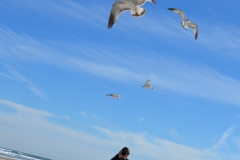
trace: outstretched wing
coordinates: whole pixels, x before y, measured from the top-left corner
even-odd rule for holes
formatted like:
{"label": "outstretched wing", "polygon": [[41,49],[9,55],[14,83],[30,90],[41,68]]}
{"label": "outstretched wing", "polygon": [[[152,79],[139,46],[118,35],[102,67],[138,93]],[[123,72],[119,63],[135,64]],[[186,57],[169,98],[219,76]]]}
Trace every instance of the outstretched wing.
{"label": "outstretched wing", "polygon": [[183,18],[181,19],[186,19],[186,17],[183,11],[180,10],[175,8],[168,8],[169,10],[174,12],[178,14],[181,14],[179,15]]}
{"label": "outstretched wing", "polygon": [[198,35],[198,27],[196,23],[189,23],[189,27],[193,28],[194,29],[194,33],[195,41],[197,39]]}
{"label": "outstretched wing", "polygon": [[124,2],[117,2],[119,1],[116,2],[113,4],[109,19],[108,23],[108,27],[109,29],[112,28],[112,27],[118,18],[121,13],[122,12],[128,10],[130,10],[130,6],[129,8]]}

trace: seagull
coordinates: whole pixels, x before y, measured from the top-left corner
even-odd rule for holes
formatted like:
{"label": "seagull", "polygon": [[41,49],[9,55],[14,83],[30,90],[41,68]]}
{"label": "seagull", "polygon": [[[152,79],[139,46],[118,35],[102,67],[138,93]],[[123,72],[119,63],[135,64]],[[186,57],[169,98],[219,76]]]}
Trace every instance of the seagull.
{"label": "seagull", "polygon": [[191,24],[190,19],[186,18],[186,17],[183,11],[180,10],[175,8],[168,8],[169,10],[174,12],[178,14],[181,14],[179,15],[183,18],[182,19],[181,23],[184,29],[188,30],[188,26],[194,29],[194,34],[195,40],[197,39],[198,35],[198,27],[196,23],[192,23]]}
{"label": "seagull", "polygon": [[122,2],[116,1],[113,5],[111,10],[109,19],[108,23],[108,27],[109,29],[112,28],[112,27],[118,18],[120,14],[124,11],[128,11],[129,10],[131,11],[131,15],[135,17],[140,17],[144,15],[146,11],[146,9],[139,7],[145,4],[148,1],[156,4],[155,0],[123,0]]}
{"label": "seagull", "polygon": [[150,80],[147,80],[145,83],[145,85],[141,87],[148,88],[153,89],[153,88],[150,84]]}
{"label": "seagull", "polygon": [[109,96],[113,98],[117,98],[118,100],[122,100],[120,98],[120,94],[108,94],[105,96]]}

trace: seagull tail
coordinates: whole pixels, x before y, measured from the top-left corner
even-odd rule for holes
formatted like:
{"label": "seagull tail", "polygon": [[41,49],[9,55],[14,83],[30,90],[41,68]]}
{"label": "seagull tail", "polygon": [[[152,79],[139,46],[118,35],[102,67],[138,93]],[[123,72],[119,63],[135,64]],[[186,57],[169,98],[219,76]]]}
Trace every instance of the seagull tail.
{"label": "seagull tail", "polygon": [[140,7],[136,7],[136,12],[132,11],[131,10],[131,15],[135,17],[141,17],[142,16],[146,13],[146,9]]}

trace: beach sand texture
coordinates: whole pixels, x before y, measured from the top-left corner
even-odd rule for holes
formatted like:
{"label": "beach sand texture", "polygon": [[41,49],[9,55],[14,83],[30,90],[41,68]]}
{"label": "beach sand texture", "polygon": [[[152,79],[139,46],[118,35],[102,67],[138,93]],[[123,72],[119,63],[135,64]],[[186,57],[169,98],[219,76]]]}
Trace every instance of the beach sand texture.
{"label": "beach sand texture", "polygon": [[3,157],[5,156],[0,156],[0,160],[18,160],[14,158]]}

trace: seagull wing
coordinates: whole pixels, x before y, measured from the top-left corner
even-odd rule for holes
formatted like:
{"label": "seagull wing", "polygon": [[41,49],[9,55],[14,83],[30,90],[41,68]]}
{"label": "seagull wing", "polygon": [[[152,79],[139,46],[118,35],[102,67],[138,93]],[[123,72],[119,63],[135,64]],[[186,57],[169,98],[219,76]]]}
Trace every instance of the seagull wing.
{"label": "seagull wing", "polygon": [[146,0],[131,0],[134,4],[136,6],[141,6],[145,4],[146,2]]}
{"label": "seagull wing", "polygon": [[195,41],[197,39],[198,35],[198,27],[196,23],[191,23],[187,24],[190,25],[188,26],[194,29],[194,33]]}
{"label": "seagull wing", "polygon": [[[144,5],[147,1],[147,0],[131,0],[135,5],[136,6],[140,6]],[[149,0],[151,2],[155,4],[156,4],[156,1],[154,0]]]}
{"label": "seagull wing", "polygon": [[118,2],[118,1],[113,4],[109,19],[108,23],[108,27],[109,29],[112,28],[112,27],[118,18],[121,13],[122,12],[128,10],[130,10],[130,7],[128,6],[123,2]]}
{"label": "seagull wing", "polygon": [[167,8],[170,10],[178,14],[181,14],[179,15],[183,18],[181,19],[186,19],[186,17],[183,11],[180,10],[175,8]]}

